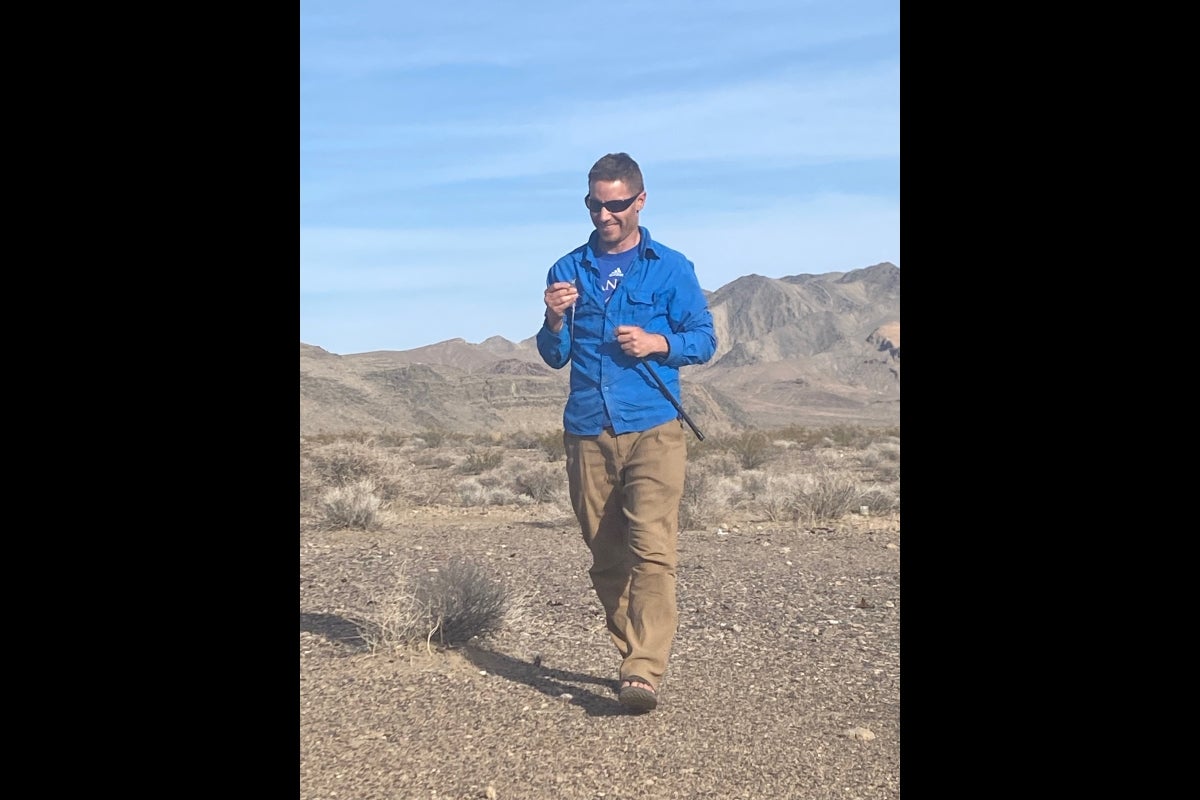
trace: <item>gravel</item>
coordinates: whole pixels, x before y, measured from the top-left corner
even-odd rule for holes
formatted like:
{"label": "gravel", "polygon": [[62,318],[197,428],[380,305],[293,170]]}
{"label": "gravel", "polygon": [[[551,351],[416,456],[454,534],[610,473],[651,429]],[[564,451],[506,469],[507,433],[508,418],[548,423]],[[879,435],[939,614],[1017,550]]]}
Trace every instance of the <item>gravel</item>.
{"label": "gravel", "polygon": [[[899,518],[858,516],[817,528],[753,524],[681,533],[678,596],[681,623],[657,711],[629,714],[615,700],[617,658],[587,576],[587,553],[572,519],[549,506],[524,509],[418,509],[385,532],[300,530],[300,800],[399,798],[642,798],[788,798],[856,800],[899,798],[900,593]],[[514,601],[502,631],[456,646],[368,650],[352,620],[380,613],[391,593],[425,572],[466,556],[506,584]]]}

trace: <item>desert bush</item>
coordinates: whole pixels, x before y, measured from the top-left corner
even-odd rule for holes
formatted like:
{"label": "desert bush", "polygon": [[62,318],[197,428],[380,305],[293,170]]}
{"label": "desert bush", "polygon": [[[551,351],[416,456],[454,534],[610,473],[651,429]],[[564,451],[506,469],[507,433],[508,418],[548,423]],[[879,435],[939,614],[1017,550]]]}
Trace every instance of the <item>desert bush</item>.
{"label": "desert bush", "polygon": [[374,439],[375,444],[381,447],[402,447],[407,441],[409,437],[403,434],[392,431],[385,431],[376,435]]}
{"label": "desert bush", "polygon": [[417,466],[439,469],[446,469],[454,467],[456,464],[455,460],[447,453],[434,450],[428,450],[412,455],[412,465]]}
{"label": "desert bush", "polygon": [[812,522],[837,519],[866,505],[873,511],[883,511],[898,507],[898,498],[889,489],[876,487],[865,489],[848,471],[825,468],[819,468],[811,473],[775,475],[767,476],[765,487],[754,494],[753,507],[766,518],[773,521]]}
{"label": "desert bush", "polygon": [[863,452],[860,459],[865,466],[874,467],[890,463],[899,464],[901,455],[901,449],[899,443],[881,442],[871,442]]}
{"label": "desert bush", "polygon": [[792,442],[804,449],[811,449],[821,443],[825,436],[823,432],[819,430],[796,425],[791,425],[774,432],[773,438]]}
{"label": "desert bush", "polygon": [[774,522],[795,520],[796,512],[796,498],[801,494],[800,476],[792,474],[785,475],[768,475],[754,494],[752,507],[767,519]]}
{"label": "desert bush", "polygon": [[900,510],[900,499],[897,491],[890,487],[873,487],[862,491],[859,496],[858,501],[860,507],[866,505],[870,513],[885,513]]}
{"label": "desert bush", "polygon": [[368,530],[378,526],[381,501],[376,493],[373,481],[365,479],[349,485],[337,486],[328,489],[322,494],[318,504],[322,526],[328,528],[347,528]]}
{"label": "desert bush", "polygon": [[302,455],[300,461],[299,478],[300,502],[302,506],[315,500],[325,487],[309,459]]}
{"label": "desert bush", "polygon": [[715,482],[714,476],[699,467],[699,462],[693,461],[688,463],[685,475],[684,488],[679,511],[679,526],[681,530],[695,529],[703,526],[712,510],[707,491],[710,485]]}
{"label": "desert bush", "polygon": [[418,434],[417,438],[429,449],[436,449],[445,444],[449,436],[447,431],[436,429],[428,429]]}
{"label": "desert bush", "polygon": [[534,502],[532,498],[522,494],[518,494],[506,486],[496,484],[486,485],[478,479],[471,478],[460,482],[455,487],[460,506],[469,507],[478,507],[512,505],[527,505]]}
{"label": "desert bush", "polygon": [[324,432],[300,436],[301,447],[308,446],[312,447],[343,442],[367,444],[376,436],[365,431],[348,431],[346,432],[328,433]]}
{"label": "desert bush", "polygon": [[525,430],[518,430],[504,435],[502,441],[496,444],[504,444],[508,449],[523,450],[532,450],[540,448],[540,434]]}
{"label": "desert bush", "polygon": [[561,469],[547,465],[540,465],[517,472],[514,476],[513,481],[516,488],[519,493],[530,497],[537,502],[546,502],[552,499],[562,486],[565,480],[565,475]]}
{"label": "desert bush", "polygon": [[690,461],[697,464],[706,471],[716,475],[727,476],[738,475],[743,469],[742,461],[736,454],[727,451],[710,450],[700,457],[696,458],[689,457]]}
{"label": "desert bush", "polygon": [[803,476],[798,494],[794,498],[794,518],[798,521],[812,522],[826,520],[835,520],[858,509],[860,493],[859,484],[853,477],[843,471],[823,469]]}
{"label": "desert bush", "polygon": [[826,429],[826,440],[830,446],[848,447],[865,446],[866,440],[866,433],[862,427],[850,425],[835,425]]}
{"label": "desert bush", "polygon": [[740,480],[743,494],[751,498],[767,489],[770,479],[770,474],[764,471],[758,470],[748,470],[736,473]]}
{"label": "desert bush", "polygon": [[538,446],[546,453],[548,460],[552,462],[564,460],[566,454],[562,431],[547,432],[538,437]]}
{"label": "desert bush", "polygon": [[693,437],[689,436],[686,440],[687,451],[689,460],[698,460],[712,455],[716,453],[725,452],[722,445],[718,443],[717,439],[713,436],[708,437],[702,441]]}
{"label": "desert bush", "polygon": [[500,466],[504,458],[504,453],[499,450],[475,450],[467,454],[466,459],[457,467],[460,473],[471,475],[478,475]]}
{"label": "desert bush", "polygon": [[401,573],[392,584],[388,591],[371,599],[369,613],[348,613],[347,618],[357,629],[360,637],[372,653],[382,649],[394,649],[410,647],[420,642],[426,642],[435,631],[427,606],[411,591],[405,579]]}
{"label": "desert bush", "polygon": [[725,477],[710,471],[705,466],[705,460],[688,463],[685,475],[684,489],[679,510],[679,526],[681,530],[701,528],[719,521],[725,512],[737,505],[737,499],[741,493],[741,481],[730,477]]}
{"label": "desert bush", "polygon": [[444,566],[420,583],[416,589],[416,595],[437,627],[435,637],[439,642],[449,645],[462,644],[477,636],[483,636],[499,630],[503,624],[511,592],[499,579],[475,562],[468,560],[454,560]]}
{"label": "desert bush", "polygon": [[751,430],[743,432],[729,439],[724,442],[726,449],[736,455],[744,469],[753,469],[763,465],[772,457],[771,439],[764,432]]}
{"label": "desert bush", "polygon": [[898,442],[884,442],[872,442],[862,453],[860,460],[865,467],[875,470],[877,477],[881,480],[897,480],[899,476],[901,450]]}
{"label": "desert bush", "polygon": [[300,462],[302,498],[311,498],[325,488],[350,486],[363,481],[371,481],[374,486],[373,492],[387,502],[400,497],[404,479],[402,471],[408,463],[372,442],[344,439],[327,444],[306,447],[302,445]]}
{"label": "desert bush", "polygon": [[374,479],[389,471],[389,463],[386,455],[377,450],[369,444],[355,441],[337,441],[309,449],[303,461],[322,483],[333,486],[344,486],[364,480]]}

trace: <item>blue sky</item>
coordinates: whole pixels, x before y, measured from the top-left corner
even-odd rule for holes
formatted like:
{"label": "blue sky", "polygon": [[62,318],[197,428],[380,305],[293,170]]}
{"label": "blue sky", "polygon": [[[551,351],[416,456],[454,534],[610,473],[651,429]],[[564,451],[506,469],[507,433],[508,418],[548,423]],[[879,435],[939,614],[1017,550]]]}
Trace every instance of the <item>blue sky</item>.
{"label": "blue sky", "polygon": [[300,341],[340,354],[409,349],[458,337],[476,343],[495,335],[519,342],[540,328],[545,275],[554,260],[585,241],[593,228],[583,203],[589,167],[605,153],[627,151],[642,167],[648,197],[640,221],[657,240],[689,256],[703,288],[714,291],[746,274],[774,277],[854,270],[885,261],[900,265],[900,63],[899,0],[651,0],[574,3],[562,0],[409,2],[402,0],[300,0]]}

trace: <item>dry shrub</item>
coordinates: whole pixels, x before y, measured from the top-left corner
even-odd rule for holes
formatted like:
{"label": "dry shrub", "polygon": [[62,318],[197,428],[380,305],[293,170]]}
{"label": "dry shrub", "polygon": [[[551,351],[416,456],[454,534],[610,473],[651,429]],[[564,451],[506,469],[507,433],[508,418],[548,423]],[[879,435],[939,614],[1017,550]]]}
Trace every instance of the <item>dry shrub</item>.
{"label": "dry shrub", "polygon": [[691,463],[701,464],[704,471],[721,476],[734,476],[742,472],[743,466],[741,459],[734,453],[726,451],[709,451],[699,458],[691,459]]}
{"label": "dry shrub", "polygon": [[815,472],[801,474],[769,475],[764,489],[756,493],[753,504],[757,511],[770,520],[812,523],[818,521],[835,520],[866,505],[873,511],[884,511],[898,506],[898,498],[886,488],[873,487],[865,490],[850,472],[819,467]]}
{"label": "dry shrub", "polygon": [[813,473],[803,476],[799,491],[794,500],[794,518],[798,521],[812,522],[837,519],[859,508],[860,486],[852,476],[842,471],[827,469],[820,469]]}
{"label": "dry shrub", "polygon": [[538,445],[546,454],[549,461],[553,462],[565,460],[566,453],[562,430],[548,433],[542,434],[538,439]]}
{"label": "dry shrub", "polygon": [[475,562],[468,560],[455,560],[431,574],[416,588],[416,594],[436,626],[436,637],[440,643],[451,645],[462,644],[477,636],[483,636],[496,631],[503,626],[511,592],[499,579]]}
{"label": "dry shrub", "polygon": [[877,467],[884,464],[899,464],[901,459],[901,450],[899,442],[873,442],[865,449],[860,457],[861,462],[867,467]]}
{"label": "dry shrub", "polygon": [[308,451],[305,459],[313,473],[324,485],[343,486],[365,479],[372,479],[386,471],[387,457],[368,444],[355,441],[336,441],[329,444],[316,446]]}
{"label": "dry shrub", "polygon": [[768,475],[764,483],[755,494],[753,505],[766,519],[774,522],[795,520],[796,498],[801,492],[801,481],[798,475]]}
{"label": "dry shrub", "polygon": [[858,500],[860,507],[865,505],[870,513],[885,513],[900,510],[900,497],[897,489],[893,487],[876,487],[867,488],[860,493]]}
{"label": "dry shrub", "polygon": [[363,642],[374,652],[383,649],[391,650],[410,647],[420,642],[427,642],[434,631],[427,606],[411,591],[401,571],[389,592],[373,597],[369,604],[371,609],[368,613],[348,615],[348,619],[355,625]]}
{"label": "dry shrub", "polygon": [[498,467],[503,463],[504,453],[499,450],[472,450],[458,468],[459,473],[470,475],[479,475]]}
{"label": "dry shrub", "polygon": [[879,480],[898,480],[899,476],[901,459],[901,451],[899,441],[895,442],[875,442],[868,446],[860,458],[863,465],[874,470]]}
{"label": "dry shrub", "polygon": [[370,441],[344,440],[317,446],[301,451],[302,489],[316,485],[327,487],[346,487],[365,481],[371,481],[374,485],[372,491],[385,500],[396,499],[402,486],[402,464],[385,450]]}
{"label": "dry shrub", "polygon": [[455,466],[456,462],[449,454],[434,450],[428,450],[414,455],[412,458],[412,465],[417,466],[435,469],[447,469]]}
{"label": "dry shrub", "polygon": [[478,507],[512,505],[527,505],[535,501],[527,495],[518,494],[506,486],[500,485],[485,485],[485,482],[475,478],[471,478],[459,482],[455,487],[460,505],[466,507]]}
{"label": "dry shrub", "polygon": [[707,468],[706,461],[689,462],[685,474],[684,488],[679,511],[679,530],[699,529],[718,522],[721,516],[735,505],[742,492],[741,481],[712,472]]}
{"label": "dry shrub", "polygon": [[541,448],[541,439],[544,434],[532,431],[522,429],[505,434],[497,444],[504,444],[508,449],[517,450],[536,450]]}
{"label": "dry shrub", "polygon": [[302,507],[312,502],[319,497],[324,485],[306,458],[302,456],[300,463],[299,481],[300,501]]}
{"label": "dry shrub", "polygon": [[419,443],[430,449],[436,449],[442,446],[451,436],[447,431],[432,429],[428,429],[418,434],[416,438]]}
{"label": "dry shrub", "polygon": [[538,465],[518,472],[514,475],[513,482],[519,494],[530,496],[534,501],[541,503],[550,501],[558,493],[565,483],[565,474],[561,469],[548,465]]}
{"label": "dry shrub", "polygon": [[766,433],[755,430],[748,430],[732,436],[718,438],[714,446],[720,449],[735,454],[743,469],[753,469],[761,466],[772,457],[771,439]]}
{"label": "dry shrub", "polygon": [[375,484],[368,478],[349,485],[330,487],[321,495],[318,505],[322,527],[329,529],[356,529],[369,530],[378,526],[381,501],[375,490]]}

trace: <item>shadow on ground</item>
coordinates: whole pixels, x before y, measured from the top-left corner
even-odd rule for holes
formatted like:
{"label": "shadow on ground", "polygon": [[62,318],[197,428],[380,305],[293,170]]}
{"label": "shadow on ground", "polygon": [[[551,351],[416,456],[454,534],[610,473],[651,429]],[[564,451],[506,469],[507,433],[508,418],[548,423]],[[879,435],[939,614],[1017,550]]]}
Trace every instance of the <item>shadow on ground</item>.
{"label": "shadow on ground", "polygon": [[354,651],[364,651],[369,649],[359,625],[352,621],[336,614],[300,612],[300,630],[318,635],[323,637],[331,642],[345,646]]}
{"label": "shadow on ground", "polygon": [[[509,680],[527,685],[556,701],[564,694],[569,694],[572,698],[569,702],[584,709],[589,716],[609,716],[626,715],[632,713],[620,704],[613,695],[617,687],[616,681],[585,674],[544,667],[514,658],[505,654],[477,646],[464,646],[460,651],[465,658],[479,668]],[[604,693],[600,694],[578,684],[590,684],[604,687]]]}

